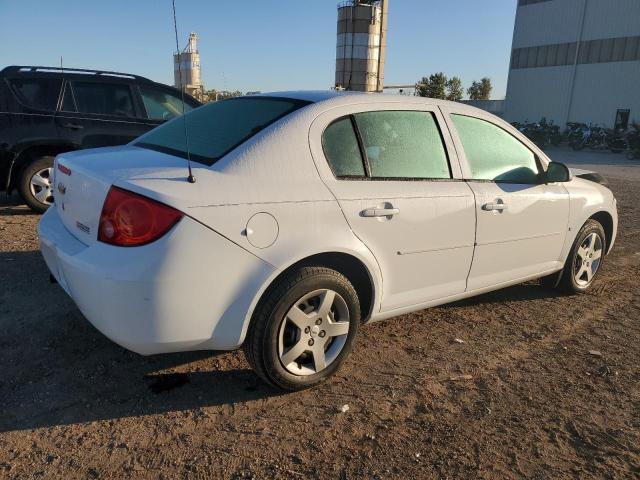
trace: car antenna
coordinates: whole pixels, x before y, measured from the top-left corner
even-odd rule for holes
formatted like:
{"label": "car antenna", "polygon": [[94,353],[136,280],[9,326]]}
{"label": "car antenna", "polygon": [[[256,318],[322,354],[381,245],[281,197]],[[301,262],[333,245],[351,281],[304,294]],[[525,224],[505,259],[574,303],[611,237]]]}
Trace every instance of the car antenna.
{"label": "car antenna", "polygon": [[[184,87],[182,83],[181,64],[179,56],[178,58],[178,66],[179,84],[181,93],[182,115],[186,148],[188,172],[188,176],[187,179],[189,183],[195,183],[196,179],[192,173],[191,164],[188,131],[187,122],[185,114],[185,110]],[[176,46],[176,54],[180,55],[177,26],[176,15],[175,0],[172,0],[174,29]]]}

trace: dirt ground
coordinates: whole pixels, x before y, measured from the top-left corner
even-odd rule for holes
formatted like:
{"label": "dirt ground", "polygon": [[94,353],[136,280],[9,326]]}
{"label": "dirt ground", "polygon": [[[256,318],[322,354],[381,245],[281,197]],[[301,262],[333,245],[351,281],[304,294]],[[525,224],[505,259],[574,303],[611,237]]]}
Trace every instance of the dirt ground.
{"label": "dirt ground", "polygon": [[114,345],[90,326],[59,287],[49,283],[47,269],[38,251],[37,216],[5,199],[0,203],[0,478],[312,478],[640,478],[640,163],[622,162],[610,154],[574,154],[561,150],[554,158],[602,170],[619,200],[620,227],[618,241],[591,293],[579,297],[563,296],[530,283],[362,328],[352,356],[334,380],[312,391],[283,395],[265,386],[253,375],[241,352],[210,352],[142,357]]}

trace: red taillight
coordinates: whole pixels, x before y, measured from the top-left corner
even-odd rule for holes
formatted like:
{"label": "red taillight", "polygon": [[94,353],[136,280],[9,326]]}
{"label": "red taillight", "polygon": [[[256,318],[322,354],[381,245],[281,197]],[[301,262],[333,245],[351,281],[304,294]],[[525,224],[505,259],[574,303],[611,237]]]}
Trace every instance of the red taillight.
{"label": "red taillight", "polygon": [[112,186],[108,193],[103,206],[99,225],[98,240],[115,246],[139,246],[155,241],[167,232],[183,217],[183,213],[173,208],[138,194]]}
{"label": "red taillight", "polygon": [[71,173],[71,169],[60,163],[58,163],[58,170],[65,174],[70,176],[72,172]]}

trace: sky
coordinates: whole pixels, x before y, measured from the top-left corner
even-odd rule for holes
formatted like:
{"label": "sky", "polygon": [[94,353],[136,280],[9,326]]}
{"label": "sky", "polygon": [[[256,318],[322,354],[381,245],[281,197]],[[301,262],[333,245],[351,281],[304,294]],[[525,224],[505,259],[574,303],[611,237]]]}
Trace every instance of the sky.
{"label": "sky", "polygon": [[[202,76],[206,88],[248,91],[266,91],[331,88],[334,84],[337,0],[265,0],[221,1],[176,0],[180,48],[185,47],[190,30],[198,33]],[[62,55],[64,66],[117,71],[142,75],[163,83],[173,84],[172,54],[175,50],[171,0],[0,0],[0,67],[19,64],[28,65],[58,66]],[[492,98],[504,98],[516,7],[516,0],[389,0],[389,25],[385,84],[413,84],[423,76],[442,71],[447,76],[461,76],[465,89],[474,81],[486,76],[492,79],[494,87]]]}

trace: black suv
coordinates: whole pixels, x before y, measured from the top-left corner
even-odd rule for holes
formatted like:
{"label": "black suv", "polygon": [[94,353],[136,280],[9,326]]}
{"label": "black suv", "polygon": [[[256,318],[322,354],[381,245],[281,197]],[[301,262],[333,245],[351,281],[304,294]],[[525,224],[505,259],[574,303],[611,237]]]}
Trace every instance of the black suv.
{"label": "black suv", "polygon": [[[46,210],[53,200],[50,179],[54,157],[60,153],[73,150],[125,144],[167,120],[183,113],[180,90],[135,75],[113,72],[77,69],[23,66],[9,66],[0,71],[0,188],[9,194],[16,188],[30,207],[39,212]],[[201,105],[197,100],[185,94],[185,112]]]}

